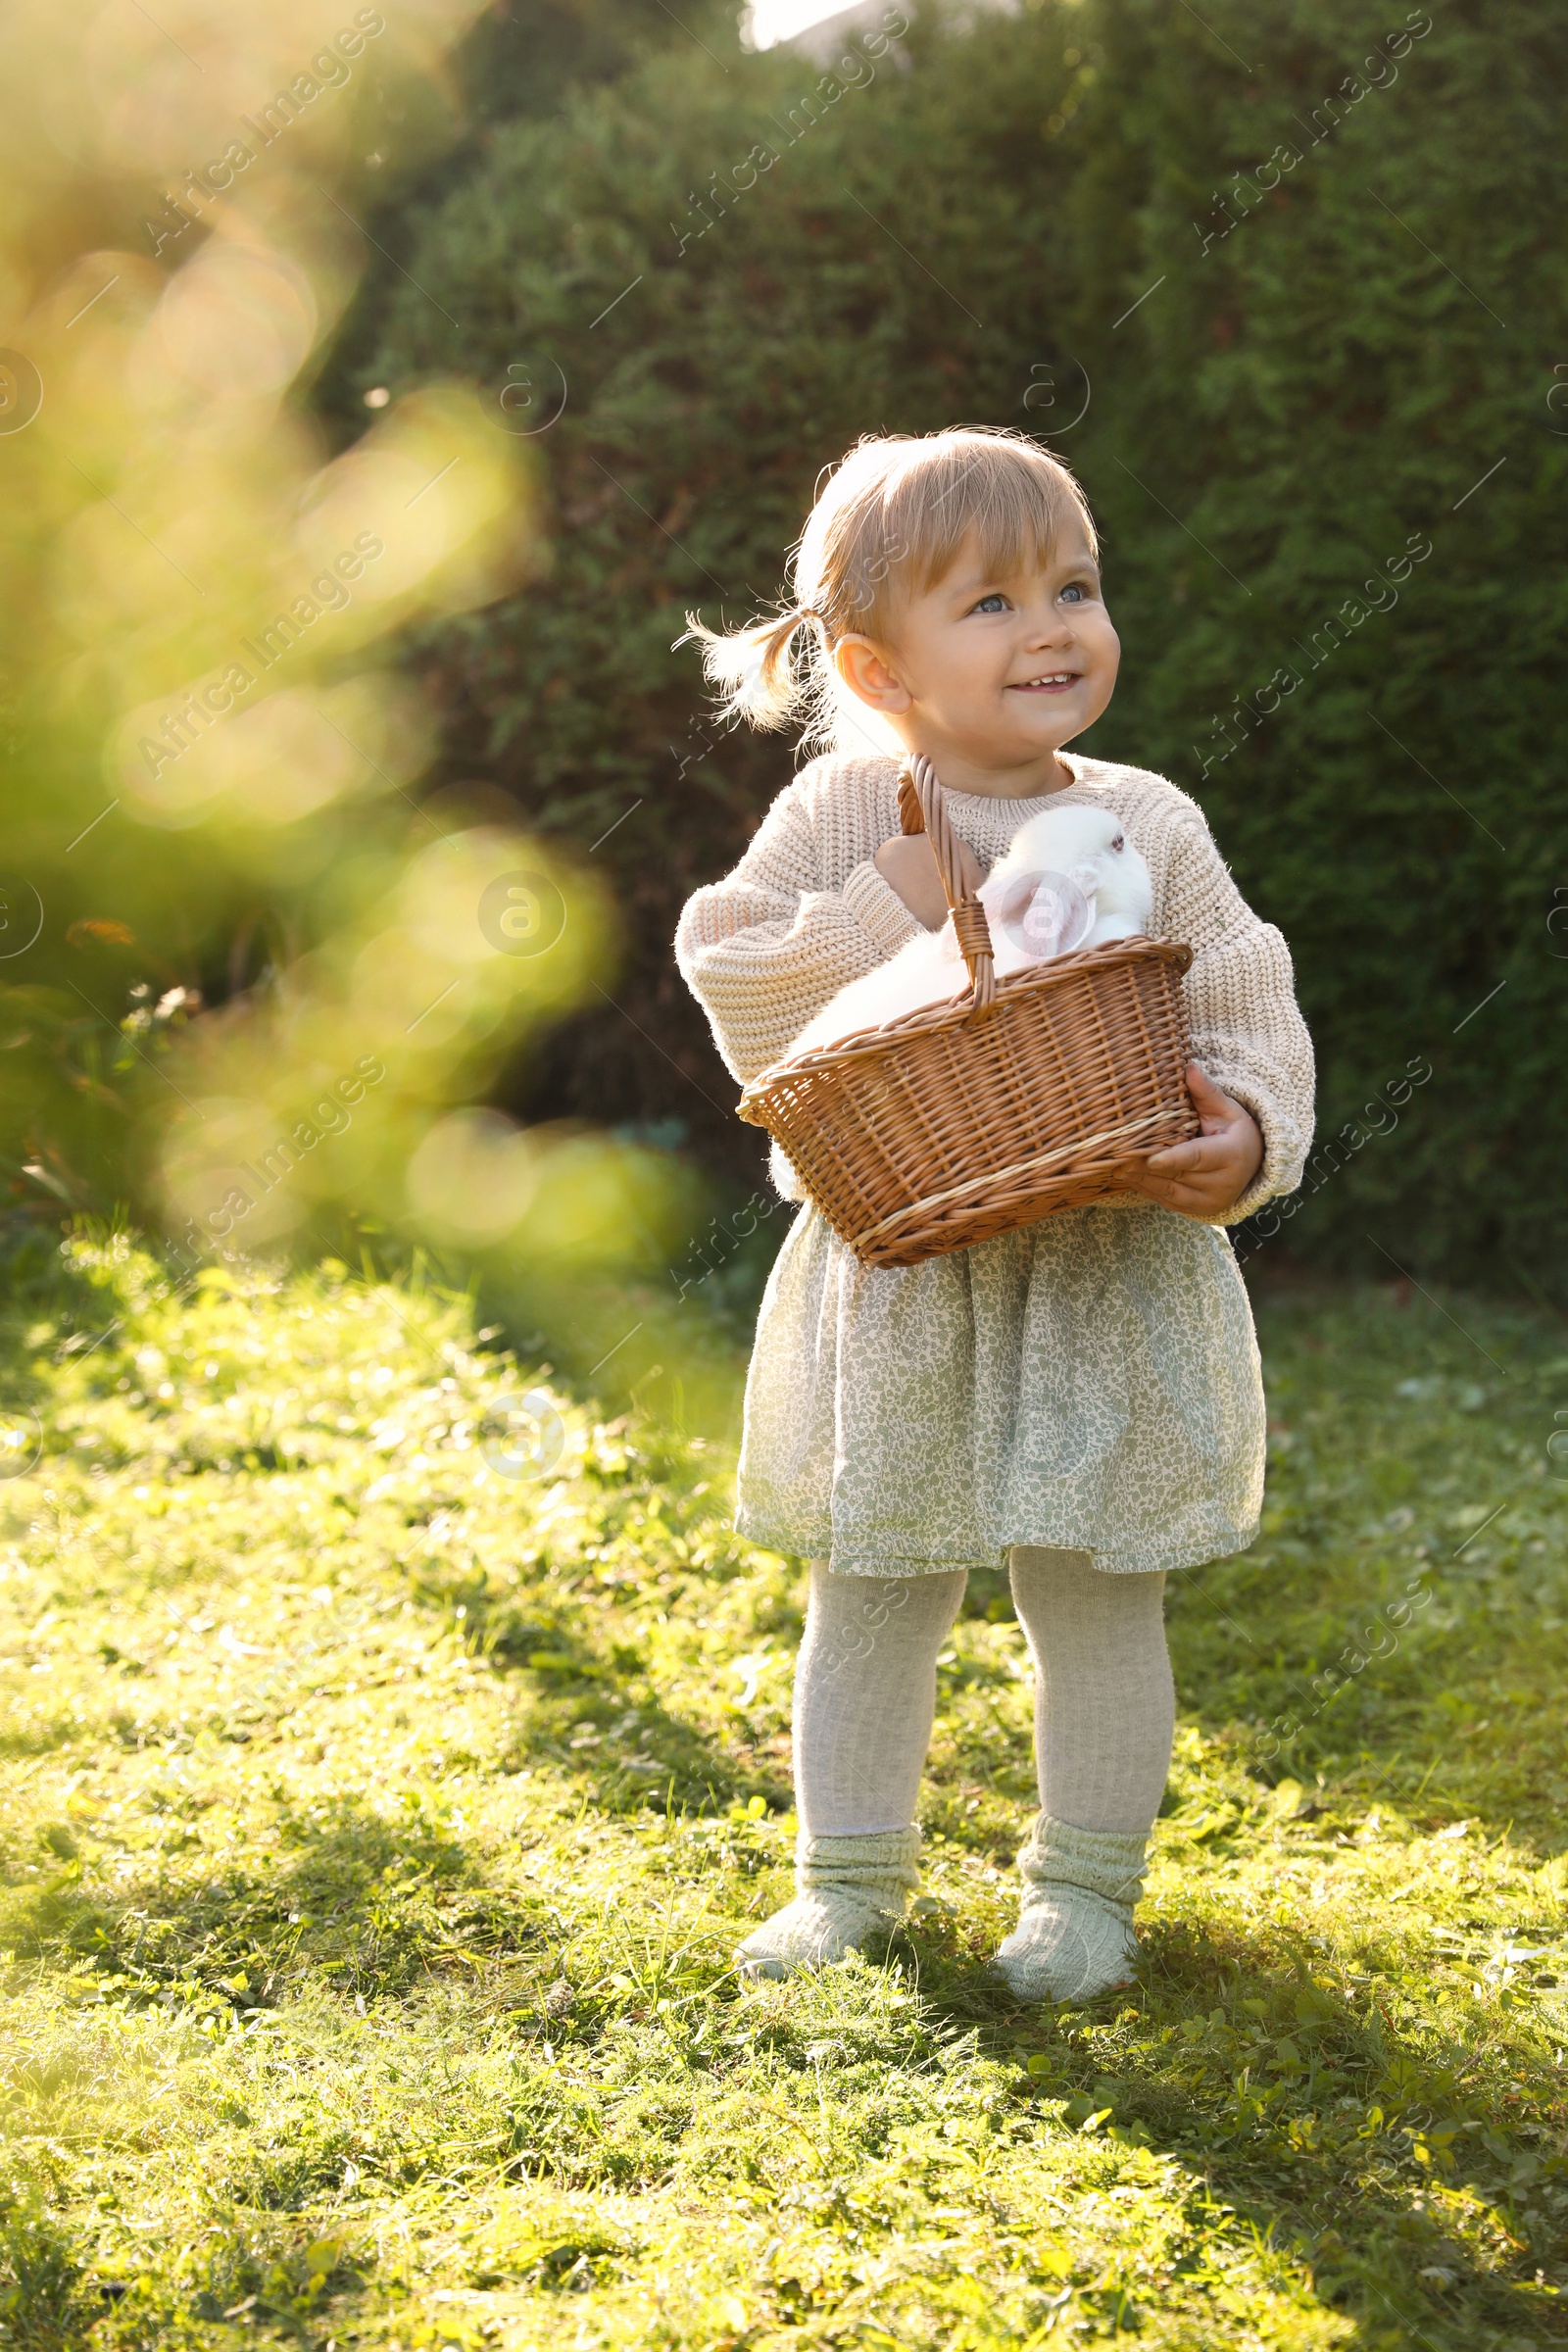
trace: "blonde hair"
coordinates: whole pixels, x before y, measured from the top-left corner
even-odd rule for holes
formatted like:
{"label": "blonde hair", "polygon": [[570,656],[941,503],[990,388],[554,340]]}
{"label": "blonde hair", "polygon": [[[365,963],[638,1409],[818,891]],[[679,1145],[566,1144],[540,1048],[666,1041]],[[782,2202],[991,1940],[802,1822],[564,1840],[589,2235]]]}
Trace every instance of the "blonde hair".
{"label": "blonde hair", "polygon": [[[807,715],[807,742],[834,740],[847,713],[832,651],[850,633],[887,645],[901,606],[944,578],[970,533],[978,537],[982,568],[1004,580],[1050,559],[1061,521],[1070,516],[1080,521],[1092,552],[1099,553],[1094,524],[1081,487],[1067,466],[1021,433],[998,428],[950,428],[923,436],[866,436],[828,473],[792,558],[790,601],[735,632],[713,632],[688,612],[688,641],[698,642],[709,680],[723,689],[723,714],[764,728],[781,727],[797,714]],[[803,630],[809,632],[804,659],[797,644]]]}

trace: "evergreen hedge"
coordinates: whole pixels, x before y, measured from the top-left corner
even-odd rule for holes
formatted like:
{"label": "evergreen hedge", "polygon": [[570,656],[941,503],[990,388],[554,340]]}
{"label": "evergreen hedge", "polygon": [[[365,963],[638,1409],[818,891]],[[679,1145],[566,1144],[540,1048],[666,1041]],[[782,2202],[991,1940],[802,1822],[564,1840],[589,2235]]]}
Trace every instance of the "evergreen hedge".
{"label": "evergreen hedge", "polygon": [[1022,14],[857,38],[825,72],[794,52],[747,56],[706,18],[614,82],[577,90],[556,118],[494,124],[470,175],[406,223],[414,285],[400,284],[355,385],[458,369],[489,388],[525,424],[566,408],[534,441],[553,512],[553,568],[514,602],[443,627],[420,650],[448,688],[451,772],[484,777],[614,872],[632,940],[618,996],[560,1034],[548,1061],[514,1075],[517,1104],[685,1128],[696,1150],[749,1166],[728,1082],[671,967],[667,940],[683,896],[729,865],[792,765],[783,740],[723,734],[709,720],[694,656],[669,651],[689,604],[736,620],[773,594],[820,467],[862,432],[989,420],[1033,428],[1079,467],[1103,527],[1108,597],[1125,644],[1122,686],[1086,749],[1161,769],[1201,800],[1247,894],[1290,937],[1321,1064],[1321,1136],[1291,1245],[1337,1263],[1552,1286],[1567,1116],[1554,1078],[1568,978],[1568,829],[1561,792],[1568,274],[1555,213],[1568,21],[1518,0],[1214,0],[1202,19],[1164,0],[1051,0]]}

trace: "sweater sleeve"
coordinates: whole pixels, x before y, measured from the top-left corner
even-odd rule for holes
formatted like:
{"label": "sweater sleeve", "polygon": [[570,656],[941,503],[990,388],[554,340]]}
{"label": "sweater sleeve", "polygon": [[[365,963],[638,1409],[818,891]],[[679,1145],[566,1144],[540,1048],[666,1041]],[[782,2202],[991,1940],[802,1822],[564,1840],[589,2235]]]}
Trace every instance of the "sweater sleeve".
{"label": "sweater sleeve", "polygon": [[843,987],[887,960],[923,928],[868,858],[855,866],[837,889],[824,887],[814,830],[796,786],[781,793],[735,870],[725,880],[698,891],[683,908],[674,943],[679,969],[710,1017],[716,1045],[729,1070],[744,1084],[784,1055],[812,1016]]}
{"label": "sweater sleeve", "polygon": [[1258,918],[1242,898],[1200,812],[1195,809],[1175,836],[1167,878],[1164,916],[1167,935],[1192,945],[1195,959],[1184,984],[1193,1056],[1216,1085],[1247,1106],[1262,1132],[1265,1155],[1250,1186],[1216,1223],[1237,1224],[1272,1198],[1298,1188],[1311,1139],[1314,1113],[1314,1062],[1310,1038],[1296,1002],[1291,956],[1281,931]]}

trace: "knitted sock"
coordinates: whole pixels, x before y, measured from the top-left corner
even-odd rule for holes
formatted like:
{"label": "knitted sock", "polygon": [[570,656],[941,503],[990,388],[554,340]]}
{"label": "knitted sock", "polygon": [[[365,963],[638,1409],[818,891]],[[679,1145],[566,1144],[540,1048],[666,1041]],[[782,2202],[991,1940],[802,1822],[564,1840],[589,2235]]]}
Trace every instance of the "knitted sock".
{"label": "knitted sock", "polygon": [[1096,1831],[1146,1832],[1155,1816],[1166,1782],[1174,1728],[1174,1692],[1163,1625],[1163,1575],[1100,1571],[1085,1552],[1016,1547],[1010,1558],[1012,1595],[1032,1652],[1036,1677],[1035,1709],[1036,1763],[1041,1809],[1049,1818]]}
{"label": "knitted sock", "polygon": [[796,1671],[794,1704],[794,1755],[798,1813],[804,1832],[814,1838],[842,1838],[907,1830],[913,1822],[936,1703],[936,1660],[958,1610],[966,1580],[962,1570],[894,1579],[841,1575],[813,1562],[807,1622]]}
{"label": "knitted sock", "polygon": [[794,1756],[799,1819],[795,1898],[746,1938],[736,1956],[743,1977],[785,1977],[800,1968],[823,1966],[889,1935],[918,1885],[919,1833],[912,1824],[935,1710],[937,1656],[957,1612],[966,1580],[962,1571],[899,1579],[838,1575],[813,1562],[806,1628],[794,1682]]}
{"label": "knitted sock", "polygon": [[884,1939],[897,1925],[918,1881],[919,1831],[910,1828],[863,1836],[812,1837],[802,1831],[797,1849],[795,1898],[745,1938],[735,1957],[742,1978],[785,1978],[800,1970],[829,1965],[873,1939]]}
{"label": "knitted sock", "polygon": [[1133,1908],[1142,1889],[1148,1837],[1143,1833],[1093,1832],[1074,1828],[1041,1814],[1018,1859],[1024,1886],[1018,1928],[1001,1944],[997,1967],[1014,1993],[1024,1999],[1088,1999],[1134,1979],[1137,1948],[1132,1927]]}
{"label": "knitted sock", "polygon": [[1036,1764],[1042,1811],[1019,1859],[1024,1887],[1018,1928],[1002,1943],[998,1966],[1015,1993],[1024,1998],[1086,1999],[1131,1979],[1137,1961],[1132,1910],[1141,1889],[1148,1836],[1166,1783],[1174,1726],[1174,1693],[1163,1626],[1163,1575],[1101,1572],[1084,1552],[1016,1547],[1011,1556],[1011,1588],[1036,1666]]}

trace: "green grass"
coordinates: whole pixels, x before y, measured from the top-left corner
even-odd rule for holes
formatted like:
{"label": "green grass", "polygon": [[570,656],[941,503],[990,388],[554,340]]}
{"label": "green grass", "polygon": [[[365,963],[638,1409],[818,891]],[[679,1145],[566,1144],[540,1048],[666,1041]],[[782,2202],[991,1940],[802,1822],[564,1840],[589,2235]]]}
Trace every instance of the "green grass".
{"label": "green grass", "polygon": [[742,1990],[727,1966],[735,1937],[788,1888],[788,1692],[801,1597],[797,1569],[733,1539],[721,1447],[563,1402],[567,1450],[548,1480],[480,1477],[485,1408],[539,1377],[482,1349],[460,1300],[342,1274],[209,1276],[182,1300],[122,1242],[12,1261],[0,1398],[39,1416],[43,1456],[0,1492],[5,1716],[1,2342],[26,2347],[346,2346],[996,2347],[1137,2336],[1154,2347],[1521,2347],[1568,2340],[1561,2230],[1568,2199],[1568,1868],[1563,1859],[1567,1465],[1547,1454],[1568,1358],[1553,1325],[1479,1303],[1383,1292],[1276,1294],[1261,1310],[1275,1437],[1265,1533],[1250,1556],[1173,1583],[1172,1631],[1184,1715],[1143,1928],[1144,1986],[1077,2011],[1019,2007],[985,1973],[1010,1913],[1010,1862],[1031,1801],[1027,1682],[1000,1578],[976,1578],[949,1653],[927,1796],[928,1895],[890,1961]]}

